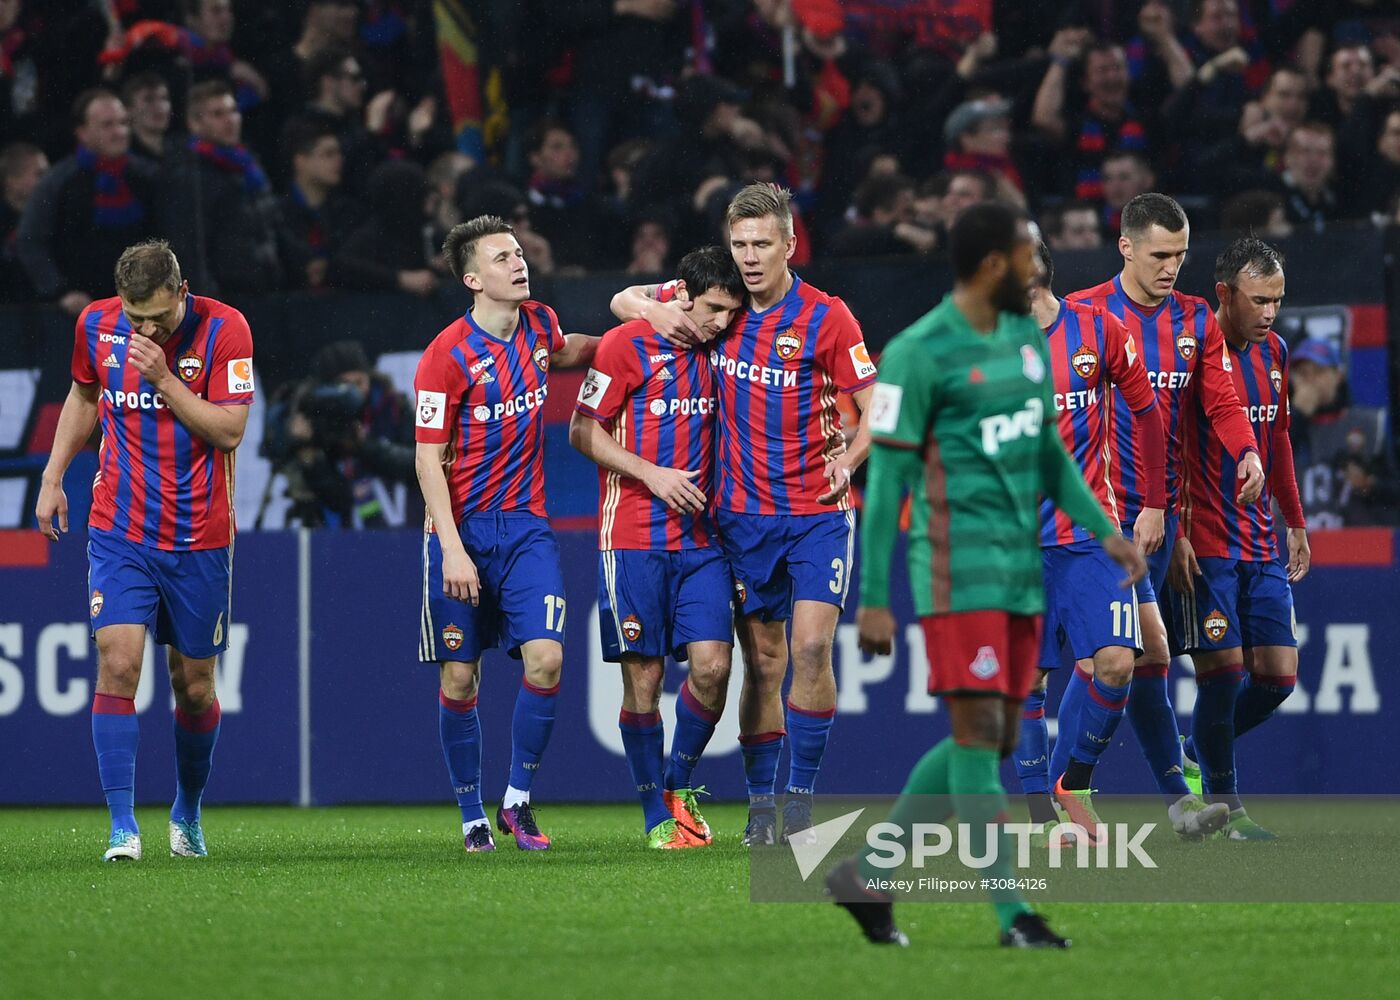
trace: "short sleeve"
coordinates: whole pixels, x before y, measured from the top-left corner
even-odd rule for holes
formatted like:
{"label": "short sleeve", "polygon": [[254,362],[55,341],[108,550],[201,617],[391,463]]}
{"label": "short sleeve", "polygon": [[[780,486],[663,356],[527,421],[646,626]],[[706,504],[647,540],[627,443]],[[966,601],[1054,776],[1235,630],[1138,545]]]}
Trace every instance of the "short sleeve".
{"label": "short sleeve", "polygon": [[548,321],[550,341],[550,354],[556,353],[565,347],[566,341],[557,314],[549,306],[544,306],[544,311]]}
{"label": "short sleeve", "polygon": [[877,368],[868,353],[860,326],[843,301],[838,298],[833,298],[822,324],[825,366],[841,391],[850,393],[875,383],[878,375]]}
{"label": "short sleeve", "polygon": [[207,393],[208,401],[222,405],[249,405],[254,399],[253,345],[250,329],[243,315],[234,309],[218,319],[219,326],[213,337],[214,341],[210,365]]}
{"label": "short sleeve", "polygon": [[95,314],[90,308],[84,310],[79,316],[75,324],[75,335],[71,366],[72,377],[75,382],[84,385],[91,385],[99,382],[95,367],[87,330],[88,322],[95,322]]}
{"label": "short sleeve", "polygon": [[626,400],[644,381],[635,341],[624,327],[618,327],[603,335],[592,363],[581,386],[575,407],[580,412],[597,420],[610,420],[617,416]]}
{"label": "short sleeve", "polygon": [[883,356],[884,373],[874,385],[869,411],[869,426],[874,440],[899,447],[918,448],[923,445],[938,403],[936,377],[930,359],[918,357],[918,348],[913,341],[897,337],[888,346]]}
{"label": "short sleeve", "polygon": [[451,439],[451,432],[456,423],[466,385],[461,365],[450,354],[439,349],[439,342],[435,340],[423,354],[415,374],[415,441],[427,444],[447,444]]}

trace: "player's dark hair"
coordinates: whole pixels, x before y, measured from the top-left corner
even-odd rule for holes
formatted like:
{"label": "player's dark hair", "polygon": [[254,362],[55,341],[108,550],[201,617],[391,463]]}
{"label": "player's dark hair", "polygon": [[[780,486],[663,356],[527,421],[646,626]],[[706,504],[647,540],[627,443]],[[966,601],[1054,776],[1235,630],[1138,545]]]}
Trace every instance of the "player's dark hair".
{"label": "player's dark hair", "polygon": [[452,227],[444,241],[443,253],[454,274],[460,278],[475,267],[475,251],[477,242],[488,236],[500,234],[514,234],[514,228],[497,215],[481,215]]}
{"label": "player's dark hair", "polygon": [[296,157],[310,154],[324,138],[337,138],[338,134],[331,121],[319,116],[313,117],[298,117],[289,121],[283,131],[281,144],[286,153],[289,162],[293,162]]}
{"label": "player's dark hair", "polygon": [[742,301],[745,294],[745,287],[741,273],[730,252],[721,246],[711,245],[691,251],[682,258],[676,270],[676,277],[684,282],[691,298],[696,298],[711,289],[717,289],[727,295]]}
{"label": "player's dark hair", "polygon": [[1282,272],[1284,265],[1284,255],[1274,246],[1253,236],[1239,238],[1231,242],[1215,260],[1215,280],[1233,289],[1237,286],[1238,277],[1242,272],[1253,278],[1264,278]]}
{"label": "player's dark hair", "polygon": [[148,70],[134,75],[123,83],[120,96],[123,102],[129,108],[137,94],[161,88],[169,89],[168,81],[159,73],[152,70]]}
{"label": "player's dark hair", "polygon": [[1041,283],[1046,290],[1053,290],[1054,265],[1052,253],[1045,239],[1041,237],[1036,244],[1036,251],[1044,272]]}
{"label": "player's dark hair", "polygon": [[953,223],[950,233],[950,256],[956,280],[967,281],[974,277],[985,259],[992,253],[1010,253],[1018,240],[1018,223],[1025,217],[1020,211],[1000,202],[980,202],[966,208]]}
{"label": "player's dark hair", "polygon": [[195,116],[200,114],[204,105],[209,102],[218,99],[235,96],[234,90],[228,81],[221,79],[212,79],[197,84],[189,89],[187,101],[187,111],[190,116]]}
{"label": "player's dark hair", "polygon": [[114,270],[114,284],[119,295],[133,303],[145,302],[160,290],[178,291],[182,283],[182,278],[179,263],[167,241],[152,239],[130,246],[120,255]]}
{"label": "player's dark hair", "polygon": [[868,219],[877,211],[883,210],[887,211],[895,209],[901,196],[904,192],[913,190],[913,180],[898,174],[883,174],[867,178],[857,187],[853,196],[853,205],[860,216]]}
{"label": "player's dark hair", "polygon": [[1125,205],[1121,214],[1121,233],[1133,240],[1146,234],[1152,225],[1157,225],[1171,233],[1181,232],[1187,227],[1188,221],[1185,212],[1173,198],[1157,192],[1147,192],[1136,196]]}
{"label": "player's dark hair", "polygon": [[118,95],[108,88],[102,87],[85,89],[78,94],[73,103],[71,111],[73,127],[77,128],[85,125],[90,106],[98,100],[109,98],[120,101]]}

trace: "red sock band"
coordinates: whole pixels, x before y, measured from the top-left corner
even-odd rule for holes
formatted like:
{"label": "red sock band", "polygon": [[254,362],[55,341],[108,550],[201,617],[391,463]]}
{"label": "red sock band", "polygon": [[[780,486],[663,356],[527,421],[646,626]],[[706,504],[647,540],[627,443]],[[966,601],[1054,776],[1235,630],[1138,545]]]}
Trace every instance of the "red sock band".
{"label": "red sock band", "polygon": [[659,725],[662,720],[659,712],[643,713],[630,712],[624,709],[619,712],[619,725],[641,728],[649,728]]}
{"label": "red sock band", "polygon": [[201,734],[210,732],[219,726],[221,718],[221,708],[217,696],[210,707],[202,713],[197,714],[187,713],[177,706],[175,713],[175,723],[188,732]]}
{"label": "red sock band", "polygon": [[1152,663],[1135,666],[1133,673],[1134,678],[1164,678],[1168,676],[1169,672],[1169,664],[1163,663]]}
{"label": "red sock band", "polygon": [[455,699],[448,697],[440,688],[439,697],[440,705],[450,711],[460,714],[464,714],[476,708],[477,704],[477,697],[472,697],[468,699]]}
{"label": "red sock band", "polygon": [[1252,684],[1263,686],[1286,687],[1291,688],[1296,687],[1297,680],[1296,675],[1269,675],[1251,672],[1249,676]]}
{"label": "red sock band", "polygon": [[771,742],[780,740],[786,736],[785,730],[780,730],[748,735],[741,734],[738,741],[745,746]]}
{"label": "red sock band", "polygon": [[720,713],[706,708],[691,691],[689,683],[684,683],[681,688],[680,699],[692,713],[710,725],[716,724],[720,717]]}
{"label": "red sock band", "polygon": [[135,714],[134,699],[115,695],[95,693],[92,705],[92,713],[97,714],[130,715]]}
{"label": "red sock band", "polygon": [[1223,665],[1203,672],[1199,670],[1196,675],[1196,686],[1220,682],[1237,682],[1243,679],[1245,672],[1242,662]]}
{"label": "red sock band", "polygon": [[560,689],[560,684],[556,683],[553,687],[547,688],[541,688],[533,685],[527,680],[522,680],[523,686],[532,693],[541,696],[552,696],[557,695]]}
{"label": "red sock band", "polygon": [[807,717],[828,719],[833,718],[836,713],[836,707],[833,706],[829,709],[824,710],[812,709],[807,709],[796,706],[791,700],[787,700],[787,706],[788,710]]}

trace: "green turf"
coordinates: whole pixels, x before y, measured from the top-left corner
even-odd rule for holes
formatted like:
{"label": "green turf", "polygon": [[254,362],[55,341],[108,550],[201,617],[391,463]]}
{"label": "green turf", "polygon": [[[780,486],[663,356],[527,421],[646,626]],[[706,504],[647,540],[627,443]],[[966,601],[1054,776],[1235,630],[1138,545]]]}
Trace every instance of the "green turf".
{"label": "green turf", "polygon": [[741,809],[718,805],[707,811],[720,841],[710,849],[681,852],[646,851],[636,807],[550,807],[540,817],[558,846],[546,854],[524,854],[505,844],[495,855],[467,856],[461,850],[453,808],[210,808],[204,822],[212,856],[204,861],[169,858],[163,811],[141,810],[148,857],[138,864],[103,865],[106,819],[99,810],[0,810],[0,997],[164,997],[475,996],[538,998],[677,995],[698,1000],[853,995],[1019,998],[1025,996],[1316,997],[1344,990],[1354,996],[1387,996],[1400,974],[1392,947],[1400,928],[1400,905],[1321,905],[1057,904],[1048,910],[1055,926],[1076,940],[1070,953],[1008,953],[995,947],[995,922],[984,905],[904,906],[898,918],[914,944],[904,952],[866,946],[848,917],[829,905],[749,903],[746,855],[737,842]]}

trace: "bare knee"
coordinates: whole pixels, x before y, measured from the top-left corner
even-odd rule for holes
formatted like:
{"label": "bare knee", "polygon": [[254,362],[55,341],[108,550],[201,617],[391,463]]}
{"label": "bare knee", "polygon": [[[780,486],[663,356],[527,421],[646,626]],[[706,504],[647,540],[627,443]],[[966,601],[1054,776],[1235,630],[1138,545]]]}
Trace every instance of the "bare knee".
{"label": "bare knee", "polygon": [[793,637],[792,657],[794,672],[809,676],[823,675],[832,669],[832,638],[828,636],[805,635]]}
{"label": "bare knee", "polygon": [[624,691],[623,706],[625,711],[647,714],[658,712],[664,672],[664,661],[657,659],[645,659],[629,656],[622,661],[622,675]]}
{"label": "bare knee", "polygon": [[98,643],[98,689],[101,693],[134,698],[139,683],[144,653],[144,641],[139,644],[131,641],[105,640],[99,634]]}
{"label": "bare knee", "polygon": [[1098,651],[1093,658],[1093,674],[1103,684],[1114,687],[1125,687],[1132,681],[1134,660],[1131,650],[1120,647],[1107,647]]}
{"label": "bare knee", "polygon": [[554,640],[544,639],[527,642],[521,649],[525,680],[533,687],[547,689],[556,687],[560,682],[563,658],[562,645]]}
{"label": "bare knee", "polygon": [[187,658],[172,648],[169,653],[168,666],[172,690],[177,704],[183,711],[193,714],[200,714],[209,709],[215,700],[215,660],[211,658],[198,660]]}
{"label": "bare knee", "polygon": [[950,709],[952,734],[956,742],[961,746],[1001,751],[1006,733],[1002,699],[990,696],[948,698]]}
{"label": "bare knee", "polygon": [[690,650],[689,675],[690,683],[702,702],[710,706],[722,699],[728,686],[731,669],[732,653],[729,645],[716,643],[714,650]]}
{"label": "bare knee", "polygon": [[448,698],[457,701],[469,701],[477,698],[479,687],[479,675],[477,663],[447,661],[440,665],[440,685],[442,693]]}

